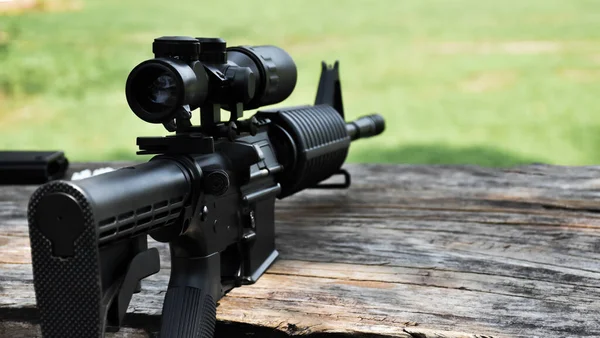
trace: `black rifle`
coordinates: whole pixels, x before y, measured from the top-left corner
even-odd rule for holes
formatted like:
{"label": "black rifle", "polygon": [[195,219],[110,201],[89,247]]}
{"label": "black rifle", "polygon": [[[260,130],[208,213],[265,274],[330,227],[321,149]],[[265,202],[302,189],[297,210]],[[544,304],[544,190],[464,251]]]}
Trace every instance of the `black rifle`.
{"label": "black rifle", "polygon": [[[153,41],[154,58],[143,62],[134,68],[127,79],[126,95],[130,108],[144,121],[161,124],[176,134],[164,137],[137,137],[138,154],[156,154],[149,162],[77,181],[56,181],[40,186],[30,198],[28,214],[35,290],[43,337],[69,338],[102,337],[107,329],[120,327],[133,293],[141,291],[140,280],[160,270],[157,248],[147,248],[147,234],[158,241],[170,243],[171,273],[162,313],[161,337],[212,337],[216,319],[216,302],[234,287],[255,283],[279,255],[275,248],[274,214],[275,198],[281,199],[307,188],[348,188],[351,176],[342,169],[351,141],[380,134],[384,129],[384,119],[378,115],[370,115],[348,123],[344,121],[338,63],[332,68],[322,63],[322,72],[315,105],[261,110],[249,119],[238,120],[244,111],[283,101],[292,93],[296,83],[297,72],[294,62],[286,52],[275,46],[227,47],[221,38],[162,37]],[[200,107],[201,126],[192,126],[190,112]],[[344,183],[323,185],[319,183],[337,174],[343,177]],[[221,122],[220,108],[232,112],[229,121]]]}

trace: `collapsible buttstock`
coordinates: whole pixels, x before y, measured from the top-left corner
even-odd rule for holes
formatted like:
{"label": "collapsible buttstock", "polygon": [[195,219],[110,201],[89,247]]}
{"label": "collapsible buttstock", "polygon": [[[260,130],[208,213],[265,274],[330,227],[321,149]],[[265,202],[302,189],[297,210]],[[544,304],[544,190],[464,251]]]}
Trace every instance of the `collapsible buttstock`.
{"label": "collapsible buttstock", "polygon": [[[28,214],[34,282],[37,304],[41,318],[41,329],[43,337],[52,338],[104,337],[104,310],[102,304],[103,293],[97,233],[92,214],[92,206],[80,191],[70,184],[63,182],[53,182],[43,186],[34,193],[30,201]],[[53,231],[66,221],[67,227],[62,227],[62,233]],[[68,215],[59,213],[69,210]]]}
{"label": "collapsible buttstock", "polygon": [[[35,291],[37,304],[40,313],[42,335],[46,338],[60,338],[103,337],[107,323],[112,326],[119,326],[133,291],[139,280],[159,270],[159,260],[157,251],[147,250],[146,235],[149,231],[174,224],[181,213],[191,185],[189,172],[177,162],[169,159],[158,159],[134,167],[130,167],[77,181],[57,181],[48,183],[38,188],[29,200],[28,217]],[[113,304],[117,305],[118,311],[110,311]]]}

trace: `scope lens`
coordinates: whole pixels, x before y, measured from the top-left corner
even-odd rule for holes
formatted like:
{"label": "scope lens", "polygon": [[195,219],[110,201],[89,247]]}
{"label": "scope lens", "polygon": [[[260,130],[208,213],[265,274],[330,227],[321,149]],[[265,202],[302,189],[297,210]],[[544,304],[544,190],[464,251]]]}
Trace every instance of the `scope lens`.
{"label": "scope lens", "polygon": [[149,100],[154,103],[166,106],[172,106],[176,104],[177,100],[177,92],[176,81],[170,74],[164,73],[159,76],[152,82],[148,88],[148,92]]}
{"label": "scope lens", "polygon": [[138,104],[149,114],[162,114],[175,106],[178,100],[178,90],[176,80],[172,74],[161,67],[155,67],[149,66],[139,72],[134,81],[133,89],[135,92],[135,97]]}
{"label": "scope lens", "polygon": [[150,123],[167,123],[173,121],[181,107],[185,106],[192,110],[200,106],[206,98],[208,91],[208,78],[202,65],[194,68],[183,61],[173,58],[158,58],[144,61],[135,67],[129,75],[126,85],[126,97],[131,110],[141,119]]}
{"label": "scope lens", "polygon": [[179,71],[168,61],[152,60],[148,60],[135,67],[130,74],[127,81],[126,90],[127,100],[133,112],[143,120],[152,123],[164,123],[173,119],[173,115],[179,105],[180,107],[184,101],[185,89]]}

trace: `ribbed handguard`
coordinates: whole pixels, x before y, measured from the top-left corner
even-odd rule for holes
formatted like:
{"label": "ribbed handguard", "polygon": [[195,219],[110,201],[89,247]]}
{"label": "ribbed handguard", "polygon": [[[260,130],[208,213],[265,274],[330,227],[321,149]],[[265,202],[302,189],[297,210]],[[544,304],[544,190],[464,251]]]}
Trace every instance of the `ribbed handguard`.
{"label": "ribbed handguard", "polygon": [[[288,166],[279,179],[282,189],[277,198],[283,198],[302,190],[316,185],[339,171],[347,156],[351,140],[347,132],[345,121],[335,109],[328,105],[318,105],[314,106],[305,106],[281,108],[270,110],[261,110],[255,115],[259,118],[268,118],[281,128],[285,130],[294,146],[287,149],[280,147],[277,158],[285,162],[284,158],[294,158],[288,161]],[[275,142],[286,142],[286,140],[275,140]]]}
{"label": "ribbed handguard", "polygon": [[165,297],[163,308],[163,321],[160,338],[212,338],[214,333],[216,318],[216,303],[212,296],[207,292],[207,288],[201,290],[193,287],[170,287]]}

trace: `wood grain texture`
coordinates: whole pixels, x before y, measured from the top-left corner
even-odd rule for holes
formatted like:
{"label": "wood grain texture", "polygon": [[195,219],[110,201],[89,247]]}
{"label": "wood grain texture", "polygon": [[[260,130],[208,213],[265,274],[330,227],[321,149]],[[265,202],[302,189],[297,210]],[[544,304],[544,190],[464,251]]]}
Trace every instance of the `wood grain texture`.
{"label": "wood grain texture", "polygon": [[[563,167],[539,165],[506,169],[491,169],[468,166],[347,165],[354,182],[349,190],[308,190],[277,203],[277,244],[281,257],[255,285],[237,288],[219,302],[217,337],[280,337],[297,336],[320,337],[394,337],[419,338],[442,337],[600,337],[600,329],[600,202],[600,167]],[[28,236],[25,215],[27,199],[36,187],[0,187],[0,319],[0,336],[29,337],[39,335],[32,282]],[[168,250],[165,245],[150,241],[160,250],[163,270],[143,282],[143,292],[133,296],[125,328],[109,337],[155,337],[169,274]],[[75,164],[73,170],[100,167],[107,164]]]}

